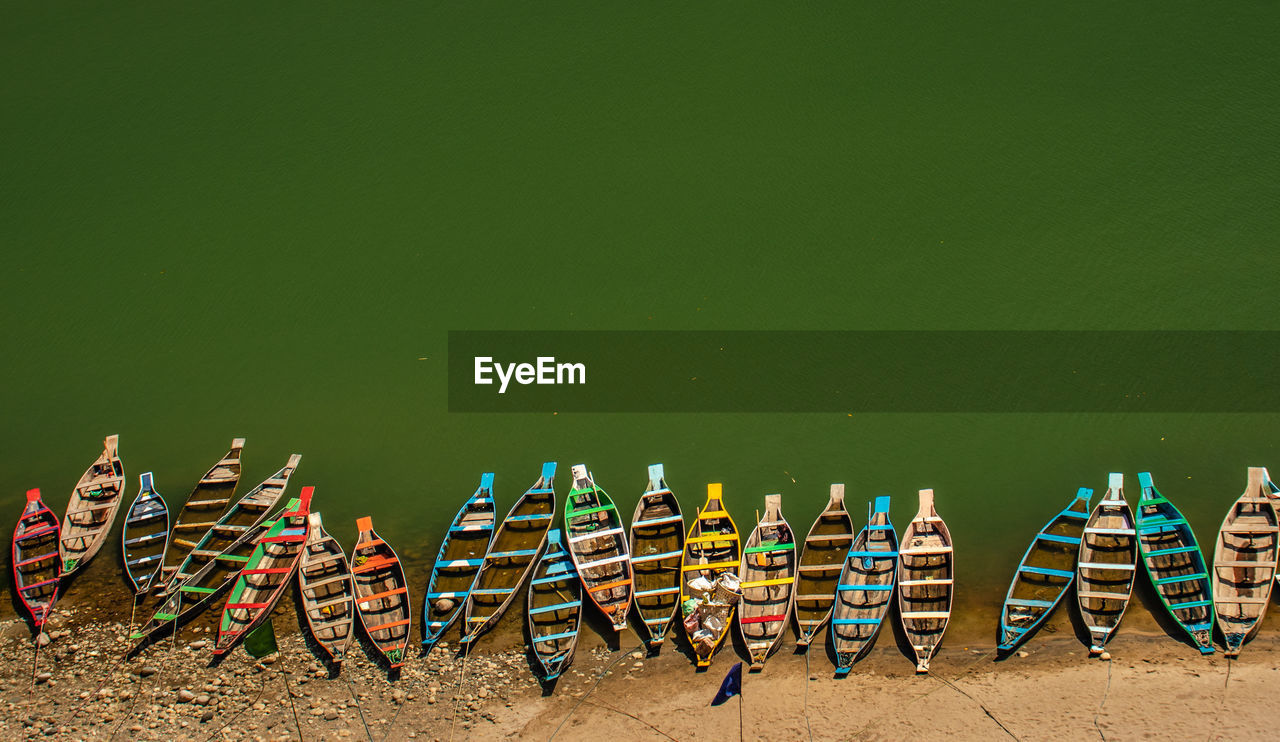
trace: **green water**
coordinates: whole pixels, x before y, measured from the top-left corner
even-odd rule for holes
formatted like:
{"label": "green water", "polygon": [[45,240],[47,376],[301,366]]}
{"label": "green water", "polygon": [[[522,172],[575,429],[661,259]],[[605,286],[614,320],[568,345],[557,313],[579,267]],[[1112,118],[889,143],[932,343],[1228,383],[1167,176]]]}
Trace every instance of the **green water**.
{"label": "green water", "polygon": [[[385,537],[415,557],[435,551],[442,528],[485,471],[496,471],[500,510],[535,480],[542,460],[560,461],[562,496],[569,465],[585,461],[627,513],[645,484],[645,465],[660,461],[689,513],[719,480],[741,525],[776,491],[797,530],[807,529],[833,481],[847,482],[851,511],[877,494],[893,494],[896,524],[910,520],[916,488],[933,487],[957,542],[963,590],[999,592],[1032,533],[1082,485],[1105,489],[1107,471],[1150,472],[1208,540],[1251,466],[1277,462],[1277,415],[448,415],[445,400],[445,332],[450,329],[1278,329],[1274,289],[1280,194],[1275,3],[925,3],[827,5],[418,4],[401,9],[332,3],[15,5],[0,26],[0,128],[4,143],[0,230],[7,247],[0,277],[0,509],[16,517],[25,488],[39,485],[58,512],[106,434],[119,433],[133,497],[138,473],[154,469],[159,490],[179,500],[236,435],[247,436],[245,488],[302,452],[297,484],[312,484],[331,531],[350,544],[356,515],[371,514]],[[112,575],[118,568],[114,541],[90,571]],[[424,585],[427,565],[415,564],[410,579]],[[636,358],[637,374],[663,358]]]}

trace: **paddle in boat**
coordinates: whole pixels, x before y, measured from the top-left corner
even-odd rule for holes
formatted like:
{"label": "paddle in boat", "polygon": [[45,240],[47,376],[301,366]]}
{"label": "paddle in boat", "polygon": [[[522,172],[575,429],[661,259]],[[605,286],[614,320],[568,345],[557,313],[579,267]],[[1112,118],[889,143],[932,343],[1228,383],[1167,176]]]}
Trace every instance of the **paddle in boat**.
{"label": "paddle in boat", "polygon": [[663,464],[649,465],[649,482],[636,507],[630,529],[630,550],[636,590],[633,602],[646,630],[649,649],[656,650],[661,646],[679,606],[680,582],[680,567],[683,550],[685,531],[679,503],[665,481]]}
{"label": "paddle in boat", "polygon": [[358,518],[357,525],[359,534],[351,557],[351,571],[354,587],[356,612],[367,635],[394,670],[404,664],[412,619],[411,604],[403,566],[395,552],[373,529],[371,517]]}
{"label": "paddle in boat", "polygon": [[854,540],[844,562],[837,586],[831,621],[831,639],[836,658],[836,677],[845,677],[856,661],[874,644],[893,598],[899,559],[897,537],[889,516],[890,496],[879,496],[869,508],[868,525],[862,529]]}
{"label": "paddle in boat", "polygon": [[202,476],[173,520],[172,533],[162,560],[163,564],[160,578],[153,583],[156,589],[163,588],[197,544],[226,511],[230,504],[241,475],[241,454],[245,439],[237,438],[232,441],[230,450],[208,471]]}
{"label": "paddle in boat", "polygon": [[811,526],[801,551],[796,578],[794,610],[798,634],[796,643],[799,648],[807,648],[827,624],[834,604],[837,584],[848,552],[854,538],[852,521],[844,505],[845,484],[832,484],[828,503]]}
{"label": "paddle in boat", "polygon": [[135,594],[145,594],[159,577],[163,556],[169,539],[169,511],[164,499],[154,490],[152,471],[140,476],[140,490],[126,514],[122,536],[122,552],[126,576]]}
{"label": "paddle in boat", "polygon": [[1076,593],[1081,616],[1090,635],[1090,656],[1100,655],[1119,624],[1131,597],[1137,563],[1137,542],[1133,513],[1123,494],[1123,473],[1110,473],[1107,491],[1095,506],[1085,526],[1079,547],[1076,574]]}
{"label": "paddle in boat", "polygon": [[579,634],[582,606],[582,586],[559,529],[551,529],[548,534],[546,547],[534,570],[527,595],[527,626],[534,655],[542,669],[538,676],[542,682],[548,683],[558,678],[570,664]]}
{"label": "paddle in boat", "polygon": [[478,488],[457,513],[444,537],[430,576],[422,613],[427,617],[422,642],[424,649],[429,651],[461,614],[467,598],[474,584],[493,536],[495,525],[495,505],[493,493],[494,473],[483,473]]}
{"label": "paddle in boat", "polygon": [[681,566],[682,575],[680,599],[684,627],[694,651],[698,668],[708,668],[716,651],[728,633],[739,597],[737,573],[741,560],[739,531],[723,504],[722,484],[718,483],[708,484],[708,494],[704,506],[698,511],[687,535]]}
{"label": "paddle in boat", "polygon": [[1162,604],[1177,624],[1182,627],[1202,654],[1213,654],[1212,634],[1214,623],[1214,608],[1210,582],[1204,558],[1190,525],[1174,505],[1155,488],[1150,473],[1144,472],[1138,475],[1142,493],[1136,515],[1139,554],[1149,578]]}
{"label": "paddle in boat", "polygon": [[1256,634],[1270,601],[1277,563],[1277,514],[1270,495],[1269,478],[1266,468],[1249,466],[1246,489],[1233,505],[1224,520],[1218,535],[1214,558],[1212,588],[1216,620],[1225,642],[1225,654],[1229,657],[1238,656],[1244,644]]}
{"label": "paddle in boat", "polygon": [[102,546],[112,526],[125,492],[125,479],[123,465],[118,453],[118,435],[110,435],[104,441],[104,450],[83,474],[74,488],[62,523],[59,547],[63,578],[69,577],[89,562]]}
{"label": "paddle in boat", "polygon": [[616,633],[627,628],[627,614],[633,598],[633,583],[628,540],[615,505],[605,491],[597,486],[583,464],[572,466],[573,486],[566,501],[564,516],[567,546],[589,599],[609,618]]}
{"label": "paddle in boat", "polygon": [[30,616],[37,638],[41,632],[57,599],[62,564],[58,550],[60,526],[56,515],[42,502],[39,488],[26,491],[26,504],[13,532],[11,558],[17,596]]}
{"label": "paddle in boat", "polygon": [[297,573],[297,581],[303,609],[312,636],[335,665],[341,665],[353,636],[354,618],[354,589],[348,560],[342,546],[324,530],[320,512],[309,512],[308,517],[308,531]]}
{"label": "paddle in boat", "polygon": [[919,504],[917,513],[904,532],[899,553],[898,578],[898,606],[904,632],[916,656],[917,673],[929,673],[929,664],[942,642],[951,614],[954,592],[954,555],[952,539],[945,522],[936,512],[933,489],[923,489],[918,492]]}
{"label": "paddle in boat", "polygon": [[744,546],[739,572],[741,596],[738,618],[740,635],[750,657],[750,671],[761,671],[769,655],[776,647],[786,629],[794,598],[797,558],[794,534],[782,513],[780,493],[765,496],[765,514],[757,523]]}

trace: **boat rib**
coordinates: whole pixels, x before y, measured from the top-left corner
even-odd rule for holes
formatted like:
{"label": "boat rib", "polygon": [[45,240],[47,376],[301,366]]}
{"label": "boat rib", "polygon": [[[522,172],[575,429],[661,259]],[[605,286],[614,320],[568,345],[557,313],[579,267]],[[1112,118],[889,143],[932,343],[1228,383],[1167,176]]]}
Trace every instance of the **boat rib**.
{"label": "boat rib", "polygon": [[1233,503],[1222,524],[1215,549],[1212,587],[1216,620],[1225,642],[1225,654],[1229,657],[1238,656],[1244,644],[1256,634],[1270,602],[1277,563],[1277,514],[1272,501],[1267,470],[1261,467],[1249,467],[1245,492]]}
{"label": "boat rib", "polygon": [[86,565],[101,548],[114,521],[125,492],[125,481],[123,465],[118,453],[118,435],[105,437],[103,451],[84,473],[74,488],[62,524],[59,552],[62,563],[62,577],[68,577]]}
{"label": "boat rib", "polygon": [[444,537],[430,576],[424,601],[423,613],[427,618],[421,645],[430,650],[462,613],[467,598],[474,585],[492,538],[495,526],[495,503],[493,495],[494,473],[483,473],[480,485],[459,510]]}
{"label": "boat rib", "polygon": [[917,513],[903,534],[898,573],[898,606],[905,634],[915,653],[918,673],[929,673],[929,663],[941,643],[950,619],[954,593],[954,555],[952,539],[944,520],[936,512],[933,489],[923,489],[918,492],[919,504]]}
{"label": "boat rib", "polygon": [[1076,575],[1077,600],[1086,629],[1090,632],[1090,656],[1101,654],[1121,621],[1131,597],[1137,565],[1137,542],[1133,513],[1123,494],[1123,473],[1111,473],[1107,491],[1094,508],[1085,526],[1079,548]]}
{"label": "boat rib", "polygon": [[831,638],[836,658],[836,676],[842,677],[847,675],[856,661],[874,644],[893,598],[899,558],[897,537],[889,516],[890,496],[879,496],[869,508],[868,522],[855,539],[845,559],[839,580],[831,621]]}
{"label": "boat rib", "polygon": [[794,611],[798,633],[797,647],[805,648],[818,636],[830,618],[835,599],[836,589],[846,556],[855,536],[852,521],[844,505],[845,484],[831,484],[828,503],[811,526],[801,551],[795,586]]}
{"label": "boat rib", "polygon": [[1136,517],[1139,553],[1148,576],[1167,612],[1183,629],[1202,654],[1213,654],[1212,632],[1215,621],[1211,585],[1203,556],[1193,531],[1184,517],[1154,486],[1150,473],[1144,472],[1139,474],[1142,493]]}
{"label": "boat rib", "polygon": [[683,553],[685,530],[679,503],[665,481],[663,464],[649,465],[649,482],[636,507],[630,529],[630,550],[636,590],[634,600],[636,611],[645,627],[650,648],[660,647],[679,607],[680,579],[680,566]]}
{"label": "boat rib", "polygon": [[755,672],[762,669],[769,655],[777,646],[785,630],[794,599],[797,563],[796,546],[793,532],[782,514],[781,495],[772,494],[765,497],[765,513],[748,538],[743,551],[739,574],[742,594],[738,616],[739,632],[750,658],[750,669]]}
{"label": "boat rib", "polygon": [[584,465],[572,466],[573,487],[566,501],[564,518],[567,547],[584,587],[585,595],[610,621],[616,633],[627,628],[627,617],[634,591],[628,540],[615,505],[605,491],[597,486]]}

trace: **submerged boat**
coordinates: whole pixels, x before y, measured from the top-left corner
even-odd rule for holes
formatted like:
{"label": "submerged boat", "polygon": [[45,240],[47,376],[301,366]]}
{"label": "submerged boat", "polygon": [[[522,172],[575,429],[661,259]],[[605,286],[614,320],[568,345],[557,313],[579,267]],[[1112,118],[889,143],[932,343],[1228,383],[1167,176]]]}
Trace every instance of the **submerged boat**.
{"label": "submerged boat", "polygon": [[548,534],[546,547],[534,570],[527,596],[527,625],[532,650],[543,671],[538,675],[543,682],[549,682],[559,677],[571,662],[580,629],[582,604],[582,586],[571,558],[563,542],[562,532],[558,529],[551,529]]}
{"label": "submerged boat", "polygon": [[1136,515],[1139,556],[1162,604],[1176,623],[1182,627],[1202,654],[1213,653],[1212,635],[1214,623],[1214,609],[1210,582],[1203,556],[1191,527],[1179,511],[1154,486],[1150,473],[1145,472],[1138,474],[1142,492]]}
{"label": "submerged boat", "polygon": [[628,541],[616,507],[605,491],[597,486],[585,466],[580,464],[572,467],[573,487],[566,500],[564,516],[567,546],[585,590],[586,595],[609,619],[615,631],[620,632],[627,627],[627,614],[633,598],[633,583]]}
{"label": "submerged boat", "polygon": [[1090,509],[1089,505],[1094,490],[1080,487],[1071,503],[1046,524],[1036,535],[1026,552],[1012,580],[1001,610],[998,652],[1009,653],[1043,623],[1061,601],[1075,578],[1081,540]]}
{"label": "submerged boat", "polygon": [[786,629],[794,597],[797,562],[794,534],[782,513],[780,494],[773,494],[765,496],[765,512],[751,533],[744,547],[739,571],[741,596],[738,618],[739,631],[750,658],[750,670],[761,671],[769,655],[776,647]]}
{"label": "submerged boat", "polygon": [[647,633],[647,643],[652,650],[660,647],[679,607],[680,567],[683,550],[685,531],[679,503],[665,482],[663,464],[649,465],[649,482],[636,507],[630,529],[630,551],[635,583],[634,604]]}
{"label": "submerged boat", "polygon": [[794,610],[798,634],[796,642],[798,647],[805,648],[817,637],[830,618],[834,603],[839,576],[854,538],[852,521],[844,505],[845,485],[831,484],[829,502],[814,522],[805,539],[800,555],[795,584]]}
{"label": "submerged boat", "polygon": [[1076,593],[1081,615],[1091,638],[1090,656],[1100,654],[1118,626],[1130,600],[1136,571],[1137,542],[1133,513],[1123,494],[1123,474],[1111,472],[1107,491],[1094,508],[1084,528],[1079,550],[1076,571]]}
{"label": "submerged boat", "polygon": [[169,512],[165,501],[154,489],[152,472],[146,472],[140,476],[140,490],[126,514],[122,537],[122,552],[126,576],[134,593],[145,594],[159,577],[163,557],[169,538]]}
{"label": "submerged boat", "polygon": [[495,526],[495,504],[493,494],[494,473],[484,473],[481,478],[480,486],[459,510],[445,534],[430,576],[424,601],[423,612],[427,619],[421,644],[428,649],[437,642],[462,613],[467,598],[474,584],[493,535]]}
{"label": "submerged boat", "polygon": [[917,513],[904,532],[899,552],[900,558],[898,569],[898,606],[904,632],[915,653],[918,673],[928,673],[930,661],[940,646],[950,618],[954,594],[954,553],[952,539],[944,520],[936,512],[933,489],[923,489],[918,492],[919,504]]}
{"label": "submerged boat", "polygon": [[73,491],[62,523],[59,549],[63,577],[69,577],[89,562],[102,546],[118,512],[125,490],[125,479],[123,465],[118,453],[118,435],[110,435],[104,441],[104,450],[78,481]]}
{"label": "submerged boat", "polygon": [[352,553],[351,566],[357,615],[367,635],[394,670],[405,662],[412,617],[411,605],[403,566],[395,552],[373,529],[371,517],[362,517],[356,522],[359,534]]}
{"label": "submerged boat", "polygon": [[[708,484],[708,494],[704,506],[699,510],[686,538],[681,567],[682,574],[680,600],[682,606],[692,599],[704,601],[698,610],[685,617],[684,626],[695,654],[697,667],[709,667],[715,652],[728,633],[736,605],[736,596],[731,595],[732,591],[723,585],[723,576],[730,575],[737,583],[737,571],[740,565],[740,538],[738,529],[724,506],[721,483]],[[699,590],[699,578],[712,586],[712,590]]]}
{"label": "submerged boat", "polygon": [[230,450],[209,470],[202,476],[173,520],[172,533],[162,559],[163,564],[160,578],[154,582],[155,588],[163,588],[212,526],[224,515],[230,504],[241,475],[241,454],[245,439],[237,438],[232,441]]}
{"label": "submerged boat", "polygon": [[890,496],[879,496],[869,508],[868,525],[859,532],[847,555],[839,578],[831,621],[831,638],[836,657],[836,676],[842,677],[847,675],[856,661],[872,646],[882,626],[893,597],[899,558],[897,537],[889,516]]}
{"label": "submerged boat", "polygon": [[11,560],[17,596],[30,616],[37,635],[41,632],[57,600],[62,564],[58,550],[60,525],[56,515],[42,502],[39,489],[29,489],[26,494],[26,504],[13,533],[11,552]]}
{"label": "submerged boat", "polygon": [[297,580],[303,610],[312,636],[334,664],[340,664],[344,659],[353,635],[354,621],[354,588],[348,560],[340,544],[324,530],[320,512],[309,512],[308,517],[308,534],[299,562]]}
{"label": "submerged boat", "polygon": [[1256,634],[1270,602],[1277,563],[1277,514],[1272,501],[1267,470],[1261,467],[1249,467],[1246,489],[1233,505],[1224,520],[1218,535],[1214,558],[1212,589],[1217,624],[1224,638],[1226,657],[1238,656],[1244,644]]}

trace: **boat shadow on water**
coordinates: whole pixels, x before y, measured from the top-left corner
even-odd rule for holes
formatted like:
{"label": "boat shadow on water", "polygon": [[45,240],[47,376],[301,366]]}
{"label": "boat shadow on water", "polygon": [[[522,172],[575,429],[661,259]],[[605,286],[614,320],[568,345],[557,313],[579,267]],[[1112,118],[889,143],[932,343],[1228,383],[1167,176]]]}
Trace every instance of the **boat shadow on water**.
{"label": "boat shadow on water", "polygon": [[[1165,608],[1151,581],[1142,574],[1135,581],[1133,589],[1133,597],[1127,611],[1133,611],[1135,602],[1140,603],[1143,609],[1154,618],[1156,623],[1166,635],[1184,645],[1194,649],[1199,653],[1199,649],[1185,628],[1178,624]],[[1215,626],[1214,633],[1215,646],[1218,641],[1218,632]],[[1123,631],[1123,621],[1117,631]],[[1142,567],[1140,563],[1138,568],[1141,573]]]}

